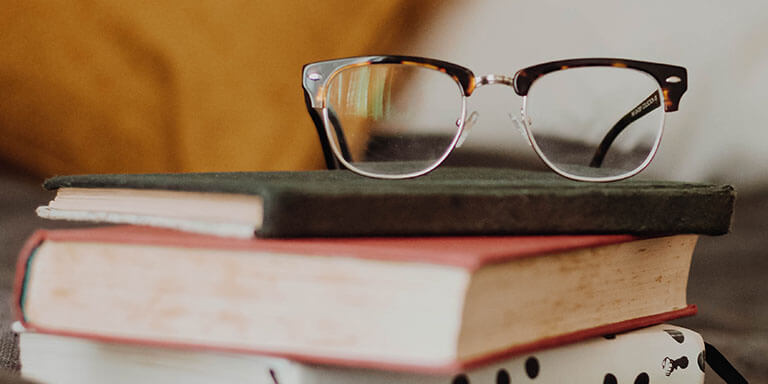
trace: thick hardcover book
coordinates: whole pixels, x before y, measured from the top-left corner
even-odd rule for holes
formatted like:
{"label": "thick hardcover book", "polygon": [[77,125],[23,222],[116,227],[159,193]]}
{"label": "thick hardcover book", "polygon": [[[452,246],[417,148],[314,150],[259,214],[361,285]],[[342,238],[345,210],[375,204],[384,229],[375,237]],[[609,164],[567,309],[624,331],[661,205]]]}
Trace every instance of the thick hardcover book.
{"label": "thick hardcover book", "polygon": [[97,383],[208,383],[327,384],[365,383],[370,384],[441,384],[530,383],[551,384],[574,383],[659,383],[700,384],[704,382],[704,344],[700,335],[693,331],[673,325],[661,324],[629,332],[592,338],[570,345],[521,355],[491,363],[468,371],[449,374],[425,374],[312,364],[261,355],[229,353],[206,350],[176,349],[110,342],[21,331],[19,336],[20,346],[21,373],[26,378],[47,382],[80,384]]}
{"label": "thick hardcover book", "polygon": [[570,181],[551,173],[485,168],[455,168],[445,167],[419,178],[407,180],[379,180],[362,177],[343,170],[324,171],[60,176],[46,180],[44,187],[58,192],[54,201],[38,210],[39,216],[52,219],[84,220],[162,226],[211,234],[245,237],[255,235],[264,237],[425,235],[578,234],[601,233],[648,235],[691,233],[717,235],[729,232],[734,202],[734,191],[731,186],[632,179],[613,183],[587,183]]}
{"label": "thick hardcover book", "polygon": [[40,231],[30,239],[19,260],[15,292],[17,319],[33,331],[137,343],[260,353],[302,361],[432,372],[454,372],[516,354],[568,343],[606,333],[624,331],[695,313],[695,307],[686,303],[686,285],[696,234],[642,239],[624,235],[527,237],[515,236],[482,237],[279,239],[232,239],[144,227],[118,226],[93,229]]}

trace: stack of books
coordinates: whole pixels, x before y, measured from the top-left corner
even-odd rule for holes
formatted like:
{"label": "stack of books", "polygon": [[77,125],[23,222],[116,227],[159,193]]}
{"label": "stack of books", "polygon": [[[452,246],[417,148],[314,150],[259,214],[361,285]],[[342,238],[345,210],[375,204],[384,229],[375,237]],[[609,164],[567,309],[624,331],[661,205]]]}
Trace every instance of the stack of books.
{"label": "stack of books", "polygon": [[731,186],[634,180],[601,185],[573,182],[549,174],[492,169],[444,168],[416,180],[387,181],[368,179],[343,171],[64,176],[46,180],[45,188],[58,191],[55,200],[37,210],[40,217],[123,224],[84,229],[37,231],[20,254],[15,292],[23,376],[52,383],[126,382],[381,383],[515,383],[523,382],[648,383],[663,378],[678,383],[703,383],[704,343],[696,332],[664,322],[696,313],[696,307],[686,301],[686,284],[695,243],[699,234],[718,235],[729,231],[735,195]]}

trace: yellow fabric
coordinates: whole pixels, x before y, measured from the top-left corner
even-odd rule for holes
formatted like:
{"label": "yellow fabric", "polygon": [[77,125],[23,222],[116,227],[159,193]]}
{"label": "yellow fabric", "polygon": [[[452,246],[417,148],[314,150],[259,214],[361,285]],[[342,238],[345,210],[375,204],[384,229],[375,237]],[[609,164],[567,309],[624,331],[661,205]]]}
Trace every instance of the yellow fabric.
{"label": "yellow fabric", "polygon": [[401,40],[407,38],[431,6],[424,2],[404,0],[374,1],[256,1],[189,0],[149,1],[98,0],[90,1],[0,0],[0,109],[0,161],[44,176],[71,173],[204,171],[305,169],[323,167],[321,152],[315,130],[305,108],[300,77],[302,64],[317,60],[363,54],[396,52]]}

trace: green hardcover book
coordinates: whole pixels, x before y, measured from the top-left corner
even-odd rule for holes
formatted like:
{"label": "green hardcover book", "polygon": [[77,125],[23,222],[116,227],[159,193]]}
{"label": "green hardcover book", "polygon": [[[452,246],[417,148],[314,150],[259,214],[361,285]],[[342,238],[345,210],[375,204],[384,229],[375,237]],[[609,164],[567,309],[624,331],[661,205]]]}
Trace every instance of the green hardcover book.
{"label": "green hardcover book", "polygon": [[152,225],[219,235],[242,237],[374,236],[470,235],[516,234],[520,235],[610,233],[653,235],[689,233],[719,235],[729,232],[736,193],[731,186],[694,183],[631,179],[612,183],[588,183],[566,180],[552,173],[490,168],[443,167],[421,178],[402,180],[381,180],[362,177],[343,170],[286,172],[81,175],[59,176],[46,180],[44,188],[58,191],[55,199],[36,211],[43,218]]}

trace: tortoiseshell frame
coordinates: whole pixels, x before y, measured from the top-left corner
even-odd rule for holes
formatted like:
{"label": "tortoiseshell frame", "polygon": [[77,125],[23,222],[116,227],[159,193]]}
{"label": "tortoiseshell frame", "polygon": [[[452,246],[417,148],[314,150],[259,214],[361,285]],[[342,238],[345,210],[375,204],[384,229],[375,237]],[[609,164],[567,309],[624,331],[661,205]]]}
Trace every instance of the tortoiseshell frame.
{"label": "tortoiseshell frame", "polygon": [[583,59],[572,59],[556,61],[535,65],[518,71],[515,75],[515,90],[520,96],[525,96],[534,82],[540,77],[549,73],[570,68],[605,66],[634,69],[648,74],[654,78],[659,84],[664,93],[665,112],[677,111],[681,97],[687,89],[687,72],[684,67],[648,62],[624,59],[610,58],[585,58]]}
{"label": "tortoiseshell frame", "polygon": [[[324,97],[324,87],[338,72],[351,67],[376,64],[400,64],[421,66],[445,73],[453,78],[459,86],[465,98],[471,96],[475,89],[485,84],[501,84],[512,86],[518,95],[525,97],[535,81],[542,76],[557,71],[571,68],[603,66],[608,67],[628,68],[644,72],[655,79],[663,93],[664,107],[665,113],[678,110],[679,101],[687,89],[687,72],[684,67],[641,61],[616,58],[587,58],[560,60],[534,65],[518,71],[511,77],[500,75],[490,75],[478,77],[469,69],[449,62],[421,57],[383,55],[344,58],[307,64],[303,68],[302,75],[305,100],[309,112],[316,127],[323,151],[327,167],[332,170],[345,168],[334,153],[330,137],[326,133],[323,112],[328,113]],[[654,96],[655,92],[649,98],[631,110],[610,130],[597,150],[590,165],[599,167],[606,152],[615,137],[629,124],[657,107],[656,103],[649,104],[652,108],[643,105]],[[646,162],[632,173],[613,178],[589,178],[565,174],[552,165],[534,145],[537,154],[553,171],[567,178],[584,181],[614,181],[633,176],[641,171],[649,163],[656,151],[656,146]],[[346,156],[348,152],[334,114],[330,113],[328,118],[336,130],[342,156]],[[457,135],[446,155],[431,168],[419,174],[427,173],[437,167],[453,149],[459,136]],[[533,141],[529,131],[529,139]]]}

